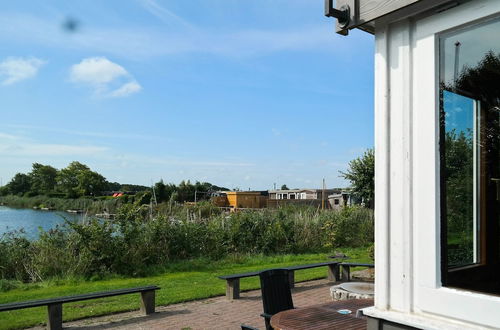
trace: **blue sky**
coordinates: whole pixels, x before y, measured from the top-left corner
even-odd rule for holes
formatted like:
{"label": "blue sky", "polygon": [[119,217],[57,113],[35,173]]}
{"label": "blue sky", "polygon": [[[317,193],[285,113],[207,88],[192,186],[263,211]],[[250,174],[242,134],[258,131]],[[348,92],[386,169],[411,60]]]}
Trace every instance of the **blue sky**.
{"label": "blue sky", "polygon": [[[0,5],[0,176],[4,184],[17,172],[28,172],[35,161],[61,168],[74,160],[85,163],[111,181],[148,185],[159,180],[176,183],[184,179],[206,181],[231,188],[271,189],[274,183],[291,187],[320,187],[323,177],[329,187],[348,185],[339,175],[349,161],[373,145],[373,36],[355,30],[347,38],[334,34],[333,20],[323,17],[323,0],[236,0],[162,1],[158,0],[68,1],[27,1],[3,1]],[[68,20],[77,23],[74,32],[61,28]]]}

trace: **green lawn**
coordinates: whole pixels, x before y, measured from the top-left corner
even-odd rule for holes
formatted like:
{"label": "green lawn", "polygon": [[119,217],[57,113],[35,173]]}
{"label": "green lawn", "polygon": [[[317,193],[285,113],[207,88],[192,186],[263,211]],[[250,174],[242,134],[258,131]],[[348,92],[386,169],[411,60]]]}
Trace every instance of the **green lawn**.
{"label": "green lawn", "polygon": [[[113,278],[95,281],[69,280],[50,281],[46,283],[26,285],[10,291],[0,293],[0,304],[4,303],[62,296],[124,288],[148,285],[157,285],[162,288],[157,292],[156,305],[165,305],[216,296],[225,294],[225,281],[216,278],[221,275],[261,270],[265,269],[327,261],[328,254],[303,254],[298,255],[238,257],[233,257],[217,262],[199,259],[174,263],[149,277],[137,278]],[[63,316],[64,321],[139,309],[139,293],[109,298],[78,302],[63,305]],[[7,329],[27,327],[46,323],[46,307],[34,308],[0,313],[0,329]],[[327,271],[326,267],[297,271],[295,275],[295,281],[304,281],[326,277]],[[343,249],[342,251],[351,257],[350,262],[371,262],[365,248],[359,249]],[[242,279],[240,285],[242,290],[256,289],[260,287],[258,277]]]}

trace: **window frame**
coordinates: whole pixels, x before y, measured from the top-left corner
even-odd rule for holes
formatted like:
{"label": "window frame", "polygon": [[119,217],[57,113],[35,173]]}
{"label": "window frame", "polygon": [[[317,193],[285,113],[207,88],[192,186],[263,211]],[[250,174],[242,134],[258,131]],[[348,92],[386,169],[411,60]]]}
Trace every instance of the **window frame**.
{"label": "window frame", "polygon": [[480,324],[495,325],[500,324],[500,297],[491,295],[446,287],[442,286],[442,255],[441,242],[443,238],[441,227],[441,201],[440,152],[439,148],[440,136],[439,114],[440,110],[439,88],[440,66],[440,35],[467,28],[490,19],[498,18],[500,11],[500,1],[482,0],[475,0],[441,13],[420,19],[415,21],[412,46],[413,50],[413,66],[412,71],[413,79],[412,94],[414,147],[413,174],[413,218],[415,222],[415,229],[413,238],[415,259],[414,269],[415,279],[414,285],[415,301],[414,307],[416,311]]}

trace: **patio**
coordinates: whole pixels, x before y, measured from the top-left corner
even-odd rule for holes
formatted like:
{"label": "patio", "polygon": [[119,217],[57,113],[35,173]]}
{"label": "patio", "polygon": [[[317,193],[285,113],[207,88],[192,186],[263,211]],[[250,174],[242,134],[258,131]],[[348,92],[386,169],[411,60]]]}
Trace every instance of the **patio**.
{"label": "patio", "polygon": [[[264,330],[264,319],[259,315],[262,311],[261,290],[252,290],[254,291],[243,292],[240,299],[229,301],[224,296],[167,306],[156,307],[157,313],[147,316],[143,316],[137,311],[130,312],[64,323],[65,328],[72,329],[190,329],[239,329],[241,322]],[[331,302],[330,291],[332,283],[324,279],[320,280],[298,283],[292,291],[295,307],[304,307]],[[44,327],[34,327],[38,330],[45,329]]]}

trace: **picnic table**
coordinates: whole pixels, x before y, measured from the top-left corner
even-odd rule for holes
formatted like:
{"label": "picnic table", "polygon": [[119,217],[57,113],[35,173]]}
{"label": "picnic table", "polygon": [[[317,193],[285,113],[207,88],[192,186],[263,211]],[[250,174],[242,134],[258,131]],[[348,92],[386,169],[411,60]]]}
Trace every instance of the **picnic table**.
{"label": "picnic table", "polygon": [[[274,329],[285,330],[332,330],[336,329],[349,330],[367,330],[367,319],[363,317],[357,317],[357,311],[360,309],[373,306],[373,299],[353,299],[351,300],[337,301],[324,304],[307,307],[288,310],[275,314],[271,319],[271,325]],[[345,314],[339,313],[339,310],[350,310],[351,314]]]}

